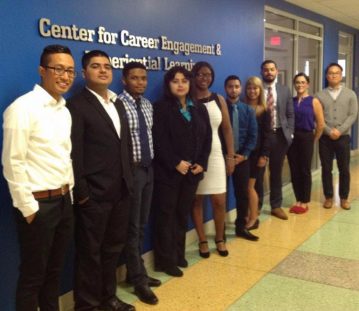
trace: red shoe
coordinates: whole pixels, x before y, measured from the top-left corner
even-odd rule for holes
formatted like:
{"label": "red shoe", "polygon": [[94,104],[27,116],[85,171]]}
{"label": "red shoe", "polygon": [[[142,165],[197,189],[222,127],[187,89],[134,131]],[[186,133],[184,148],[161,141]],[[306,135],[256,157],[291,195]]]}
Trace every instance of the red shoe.
{"label": "red shoe", "polygon": [[291,207],[289,211],[291,212],[289,213],[301,214],[306,213],[308,210],[308,206],[305,207],[297,205],[295,205]]}

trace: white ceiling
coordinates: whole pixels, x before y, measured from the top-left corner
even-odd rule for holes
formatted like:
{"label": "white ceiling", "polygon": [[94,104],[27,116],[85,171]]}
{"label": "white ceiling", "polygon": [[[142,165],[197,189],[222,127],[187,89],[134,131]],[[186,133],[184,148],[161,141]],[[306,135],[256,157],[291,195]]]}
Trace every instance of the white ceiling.
{"label": "white ceiling", "polygon": [[285,1],[304,8],[311,11],[315,12],[328,17],[357,29],[359,29],[359,0],[285,0]]}

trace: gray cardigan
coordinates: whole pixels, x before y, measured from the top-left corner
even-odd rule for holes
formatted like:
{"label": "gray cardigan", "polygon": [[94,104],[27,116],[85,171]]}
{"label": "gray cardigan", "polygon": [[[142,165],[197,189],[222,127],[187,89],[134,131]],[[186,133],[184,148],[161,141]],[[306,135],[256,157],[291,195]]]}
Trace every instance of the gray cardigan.
{"label": "gray cardigan", "polygon": [[332,98],[327,88],[319,92],[315,95],[319,100],[323,106],[325,123],[324,134],[329,135],[331,130],[331,129],[335,128],[340,131],[342,135],[349,135],[352,124],[356,121],[358,109],[358,103],[356,94],[352,90],[345,87],[343,87],[339,94],[336,100]]}

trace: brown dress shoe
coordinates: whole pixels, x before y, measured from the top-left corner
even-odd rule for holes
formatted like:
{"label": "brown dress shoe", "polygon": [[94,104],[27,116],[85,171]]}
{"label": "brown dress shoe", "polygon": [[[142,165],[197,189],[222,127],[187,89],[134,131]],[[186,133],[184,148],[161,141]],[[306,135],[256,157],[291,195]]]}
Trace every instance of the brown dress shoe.
{"label": "brown dress shoe", "polygon": [[346,199],[341,199],[341,208],[345,210],[349,210],[351,209],[349,201]]}
{"label": "brown dress shoe", "polygon": [[288,218],[288,217],[285,212],[284,212],[282,208],[279,207],[277,208],[272,209],[271,214],[272,215],[278,218],[283,220],[287,220]]}
{"label": "brown dress shoe", "polygon": [[323,204],[323,207],[327,209],[328,209],[332,208],[333,204],[333,199],[331,198],[326,198]]}

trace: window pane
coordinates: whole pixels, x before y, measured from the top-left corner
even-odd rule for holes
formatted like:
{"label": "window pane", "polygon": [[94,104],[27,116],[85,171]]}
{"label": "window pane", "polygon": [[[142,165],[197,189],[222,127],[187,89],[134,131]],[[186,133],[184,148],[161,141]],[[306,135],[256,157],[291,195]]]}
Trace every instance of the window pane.
{"label": "window pane", "polygon": [[340,35],[339,36],[339,46],[347,47],[350,46],[351,42],[351,37]]}
{"label": "window pane", "polygon": [[319,78],[319,73],[320,67],[319,69],[320,45],[320,41],[315,40],[302,37],[299,37],[298,42],[298,72],[303,72],[309,76],[311,81],[310,85],[309,94],[315,94],[319,89],[319,84],[318,86]]}
{"label": "window pane", "polygon": [[351,88],[352,86],[352,78],[353,60],[352,62],[353,56],[353,44],[352,46],[353,39],[353,35],[345,33],[340,33],[339,36],[339,44],[338,51],[339,49],[338,58],[338,62],[343,68],[343,79],[342,81],[345,86]]}
{"label": "window pane", "polygon": [[268,23],[284,27],[292,29],[294,29],[294,20],[280,15],[265,11],[265,21]]}
{"label": "window pane", "polygon": [[276,32],[270,29],[266,29],[265,34],[265,59],[273,59],[277,63],[279,72],[278,77],[278,81],[282,84],[286,85],[292,89],[293,66],[293,49],[294,36],[283,32]]}
{"label": "window pane", "polygon": [[318,27],[301,22],[299,22],[299,31],[309,34],[315,35],[317,36],[321,36],[321,29]]}

